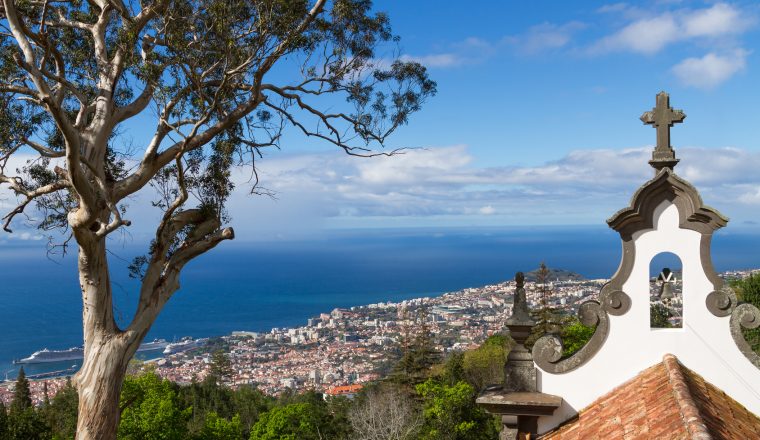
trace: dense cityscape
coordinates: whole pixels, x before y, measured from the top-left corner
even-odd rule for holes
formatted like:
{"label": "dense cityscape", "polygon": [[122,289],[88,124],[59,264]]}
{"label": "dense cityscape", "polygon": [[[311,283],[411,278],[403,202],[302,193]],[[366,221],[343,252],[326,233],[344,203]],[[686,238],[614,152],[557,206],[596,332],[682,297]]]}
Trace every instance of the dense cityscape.
{"label": "dense cityscape", "polygon": [[[505,318],[510,314],[515,281],[506,281],[501,283],[447,293],[437,297],[426,297],[396,302],[386,302],[333,310],[308,319],[305,325],[297,328],[274,328],[267,333],[236,331],[230,335],[210,339],[205,344],[144,362],[137,369],[154,369],[160,376],[181,384],[202,380],[208,374],[213,351],[224,350],[234,372],[226,384],[232,387],[244,384],[255,385],[266,394],[277,395],[288,389],[299,391],[310,389],[328,394],[351,395],[361,388],[361,384],[373,381],[385,375],[400,356],[404,342],[425,329],[435,335],[436,348],[442,353],[474,348],[489,336],[503,331]],[[560,314],[572,314],[585,301],[595,299],[606,279],[586,279],[568,272],[553,272],[546,284],[549,295],[543,295],[544,289],[533,280],[526,283],[527,298],[534,311],[545,304]],[[66,384],[67,376],[30,382],[34,404],[42,404],[46,392],[49,398]],[[0,384],[0,398],[7,406],[13,395],[13,381]],[[727,280],[747,277],[756,270],[735,270],[719,274]],[[674,286],[676,294],[671,307],[679,306],[680,279],[676,276]],[[659,288],[652,280],[653,299]]]}

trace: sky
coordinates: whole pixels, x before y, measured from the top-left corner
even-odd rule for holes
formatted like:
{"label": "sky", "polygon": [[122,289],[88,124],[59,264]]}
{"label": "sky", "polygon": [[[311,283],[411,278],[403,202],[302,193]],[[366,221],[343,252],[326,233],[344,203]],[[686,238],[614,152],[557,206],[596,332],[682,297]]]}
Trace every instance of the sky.
{"label": "sky", "polygon": [[[404,58],[425,64],[439,91],[389,141],[388,146],[413,148],[404,155],[376,158],[356,158],[292,132],[286,135],[282,150],[269,152],[259,163],[261,185],[274,192],[274,197],[248,196],[250,169],[235,170],[238,187],[229,204],[237,237],[242,240],[302,238],[319,235],[336,228],[477,227],[536,225],[604,225],[604,220],[627,205],[634,190],[654,175],[648,163],[656,131],[639,120],[640,115],[654,106],[657,92],[669,91],[673,108],[683,109],[688,118],[672,129],[671,141],[681,162],[674,171],[697,186],[705,202],[730,218],[733,227],[755,228],[760,205],[760,100],[758,52],[760,48],[760,5],[750,2],[661,1],[626,3],[603,2],[375,1],[375,9],[389,13],[394,33],[401,37],[397,51]],[[148,209],[146,199],[131,200],[133,222],[128,235],[136,240],[147,239],[158,215]],[[42,238],[30,229],[15,236],[30,239]],[[132,127],[136,140],[141,140],[140,128]]]}
{"label": "sky", "polygon": [[[392,158],[357,159],[343,155],[328,146],[315,148],[294,138],[297,148],[280,151],[261,162],[263,185],[277,191],[277,200],[255,200],[259,215],[293,231],[306,226],[299,219],[315,219],[314,228],[346,228],[601,224],[628,203],[633,192],[654,174],[648,163],[656,131],[639,120],[640,115],[654,106],[656,92],[669,91],[672,106],[685,111],[687,119],[672,129],[672,143],[681,161],[675,171],[698,186],[706,203],[732,219],[732,226],[751,226],[760,209],[760,122],[758,74],[760,7],[754,3],[668,2],[607,3],[601,2],[401,2],[375,2],[376,8],[389,13],[394,32],[401,36],[400,54],[426,65],[439,90],[389,144],[420,149]],[[240,201],[240,215],[250,207]]]}

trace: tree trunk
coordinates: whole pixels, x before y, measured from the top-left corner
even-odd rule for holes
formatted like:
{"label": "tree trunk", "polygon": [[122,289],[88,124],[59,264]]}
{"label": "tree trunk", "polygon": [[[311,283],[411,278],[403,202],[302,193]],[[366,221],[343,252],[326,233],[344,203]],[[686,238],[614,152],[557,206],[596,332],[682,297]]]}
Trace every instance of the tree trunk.
{"label": "tree trunk", "polygon": [[74,380],[78,391],[79,403],[76,440],[114,440],[116,436],[120,416],[119,401],[122,384],[129,361],[140,342],[136,336],[120,331],[113,318],[112,295],[104,240],[89,234],[79,234],[75,232],[79,245],[79,270],[83,301],[84,361]]}
{"label": "tree trunk", "polygon": [[119,402],[121,388],[129,359],[126,355],[125,344],[121,344],[117,341],[109,341],[103,340],[84,345],[86,352],[84,362],[76,378],[79,400],[76,440],[115,440],[120,417]]}

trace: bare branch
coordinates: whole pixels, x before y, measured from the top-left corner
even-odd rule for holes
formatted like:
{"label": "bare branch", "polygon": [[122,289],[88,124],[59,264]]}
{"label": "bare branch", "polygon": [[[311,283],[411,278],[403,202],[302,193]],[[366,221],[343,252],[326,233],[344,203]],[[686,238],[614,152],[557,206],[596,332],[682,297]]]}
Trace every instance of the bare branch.
{"label": "bare branch", "polygon": [[53,158],[58,158],[63,157],[65,153],[62,151],[56,151],[49,148],[45,146],[31,140],[27,138],[22,138],[21,142],[29,146],[38,152],[42,157]]}
{"label": "bare branch", "polygon": [[69,186],[68,182],[62,180],[33,189],[25,188],[23,184],[19,178],[10,177],[0,174],[0,183],[6,183],[17,195],[21,195],[26,198],[11,211],[1,219],[4,220],[3,229],[7,232],[11,233],[10,224],[15,216],[22,213],[28,204],[38,197],[56,192]]}
{"label": "bare branch", "polygon": [[217,135],[230,127],[253,110],[264,100],[264,96],[256,96],[247,101],[228,114],[226,118],[219,121],[201,133],[194,136],[188,141],[183,140],[176,143],[162,152],[143,159],[137,170],[131,175],[121,181],[116,183],[114,187],[114,200],[120,200],[139,190],[162,168],[176,158],[177,154],[183,151],[190,151],[201,147],[207,144]]}
{"label": "bare branch", "polygon": [[[228,227],[206,235],[202,238],[192,241],[178,249],[168,262],[167,265],[170,270],[179,270],[189,261],[218,245],[221,241],[234,239],[234,230]],[[210,219],[198,226],[198,235],[203,232],[209,229],[215,229],[219,227],[217,219]]]}

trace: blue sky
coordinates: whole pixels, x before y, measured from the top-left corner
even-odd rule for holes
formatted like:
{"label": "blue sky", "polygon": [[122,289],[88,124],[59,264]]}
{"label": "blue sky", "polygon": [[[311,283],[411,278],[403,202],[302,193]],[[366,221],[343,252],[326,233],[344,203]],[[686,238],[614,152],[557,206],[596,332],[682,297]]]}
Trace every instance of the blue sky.
{"label": "blue sky", "polygon": [[[357,159],[293,133],[286,136],[282,151],[271,152],[259,163],[262,185],[276,192],[276,199],[247,196],[249,170],[238,170],[239,190],[231,200],[230,209],[238,238],[245,240],[314,236],[334,228],[415,227],[604,224],[604,220],[626,205],[633,191],[653,174],[647,163],[656,131],[638,121],[640,114],[654,106],[656,92],[667,90],[673,106],[684,110],[688,118],[672,130],[672,142],[681,161],[675,171],[699,187],[706,202],[731,218],[733,226],[754,227],[760,207],[760,95],[758,65],[760,6],[751,2],[656,1],[631,3],[579,2],[518,2],[376,1],[375,8],[389,13],[395,34],[401,35],[400,54],[425,64],[438,84],[438,94],[391,139],[388,145],[418,148],[406,154],[390,158]],[[131,238],[147,240],[156,216],[139,197],[131,202],[132,217],[142,219],[130,228]],[[135,126],[131,133],[139,144],[142,134]]]}
{"label": "blue sky", "polygon": [[261,164],[266,185],[278,191],[278,201],[256,201],[261,228],[269,229],[269,222],[290,233],[305,229],[304,218],[314,230],[327,227],[557,225],[566,224],[604,224],[605,219],[627,204],[633,191],[653,174],[648,162],[656,131],[638,121],[640,114],[654,106],[657,91],[669,91],[672,105],[685,111],[688,119],[673,129],[672,142],[682,161],[675,170],[698,186],[706,202],[732,218],[732,226],[752,226],[760,208],[760,127],[757,48],[760,7],[752,3],[675,2],[671,1],[641,3],[565,2],[386,2],[376,2],[376,8],[389,12],[395,33],[401,35],[401,54],[426,64],[440,91],[392,140],[391,145],[423,148],[403,156],[371,160],[348,158],[330,149],[294,139],[294,148],[271,156]]}
{"label": "blue sky", "polygon": [[653,141],[653,130],[642,127],[637,117],[654,104],[654,94],[662,89],[671,92],[673,104],[687,111],[687,124],[675,129],[675,146],[758,148],[756,122],[759,115],[754,106],[760,94],[756,86],[758,8],[757,4],[693,2],[638,2],[634,4],[590,2],[489,2],[459,2],[378,2],[378,8],[387,7],[396,31],[402,36],[402,52],[428,65],[439,86],[440,93],[401,135],[400,141],[426,145],[467,144],[475,157],[475,164],[535,165],[558,159],[575,149],[616,148],[647,145]]}

